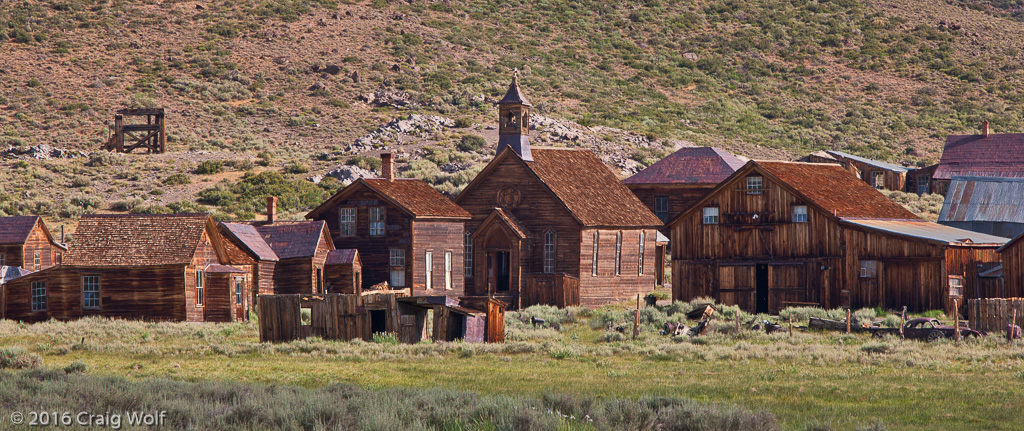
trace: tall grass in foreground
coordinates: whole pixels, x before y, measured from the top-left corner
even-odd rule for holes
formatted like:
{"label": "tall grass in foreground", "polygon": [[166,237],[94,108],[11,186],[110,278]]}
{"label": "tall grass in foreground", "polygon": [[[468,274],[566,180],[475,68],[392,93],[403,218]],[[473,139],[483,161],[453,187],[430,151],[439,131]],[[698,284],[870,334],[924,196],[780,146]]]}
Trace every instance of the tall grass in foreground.
{"label": "tall grass in foreground", "polygon": [[29,412],[43,407],[48,411],[60,411],[122,414],[133,411],[167,411],[167,420],[162,429],[195,429],[238,430],[263,429],[290,430],[333,430],[337,429],[404,430],[434,429],[455,430],[594,430],[617,429],[716,430],[778,430],[774,415],[721,404],[704,404],[677,398],[603,399],[565,395],[546,395],[536,398],[501,396],[482,396],[476,393],[438,389],[418,389],[398,388],[376,391],[345,384],[337,384],[317,389],[306,389],[287,386],[205,381],[197,383],[160,379],[130,381],[117,377],[95,377],[48,370],[37,370],[16,373],[0,372],[0,405],[6,410]]}

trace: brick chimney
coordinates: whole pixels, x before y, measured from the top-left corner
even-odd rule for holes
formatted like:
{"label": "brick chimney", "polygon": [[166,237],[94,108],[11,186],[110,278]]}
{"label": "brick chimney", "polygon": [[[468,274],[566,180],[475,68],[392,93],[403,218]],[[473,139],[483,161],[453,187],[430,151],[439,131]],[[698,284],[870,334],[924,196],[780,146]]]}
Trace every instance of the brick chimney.
{"label": "brick chimney", "polygon": [[382,153],[381,156],[382,165],[381,170],[381,177],[390,181],[395,181],[393,154],[391,153]]}
{"label": "brick chimney", "polygon": [[982,133],[983,137],[989,137],[990,133],[989,121],[984,121],[982,125]]}
{"label": "brick chimney", "polygon": [[268,224],[272,224],[276,221],[276,217],[277,197],[273,196],[269,196],[267,199],[267,209],[266,211]]}

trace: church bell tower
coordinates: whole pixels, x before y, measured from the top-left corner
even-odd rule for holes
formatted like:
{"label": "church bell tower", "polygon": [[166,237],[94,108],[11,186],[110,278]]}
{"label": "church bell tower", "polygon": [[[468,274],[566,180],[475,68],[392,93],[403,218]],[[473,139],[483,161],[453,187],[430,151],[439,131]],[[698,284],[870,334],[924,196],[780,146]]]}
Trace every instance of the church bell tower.
{"label": "church bell tower", "polygon": [[500,154],[506,147],[511,147],[523,160],[532,161],[529,139],[529,114],[531,105],[522,94],[518,81],[518,70],[514,70],[513,75],[513,80],[504,98],[498,102],[499,112],[499,139],[496,154]]}

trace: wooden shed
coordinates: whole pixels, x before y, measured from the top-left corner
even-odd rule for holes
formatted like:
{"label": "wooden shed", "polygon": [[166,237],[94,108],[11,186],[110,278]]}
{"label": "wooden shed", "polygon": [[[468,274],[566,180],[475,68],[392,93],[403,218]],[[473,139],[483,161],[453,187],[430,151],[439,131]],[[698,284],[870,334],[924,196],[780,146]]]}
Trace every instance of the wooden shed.
{"label": "wooden shed", "polygon": [[233,266],[229,256],[230,245],[224,242],[215,223],[209,214],[173,214],[169,215],[87,215],[82,217],[72,243],[61,265],[15,279],[5,286],[5,314],[7,318],[25,321],[39,321],[51,318],[65,320],[91,315],[151,320],[194,321],[229,321],[246,319],[251,308],[251,280],[244,268]]}
{"label": "wooden shed", "polygon": [[0,218],[0,267],[6,266],[19,267],[36,272],[60,264],[63,255],[67,250],[66,246],[55,240],[40,216],[10,216]]}
{"label": "wooden shed", "polygon": [[906,185],[907,173],[910,169],[906,167],[858,156],[841,151],[831,150],[825,152],[837,160],[835,161],[866,183],[877,189],[903,191]]}
{"label": "wooden shed", "polygon": [[947,137],[941,158],[932,175],[931,182],[931,192],[945,195],[953,176],[997,177],[1008,178],[1024,178],[1024,134],[1018,133],[995,134],[990,132],[988,122],[984,122],[980,134],[964,135],[951,135]]}
{"label": "wooden shed", "polygon": [[458,296],[464,294],[464,244],[465,222],[471,217],[468,213],[428,184],[419,179],[395,178],[392,154],[383,154],[382,178],[356,180],[306,215],[307,218],[326,222],[338,247],[358,249],[365,268],[362,275],[368,286],[386,282],[393,288],[411,288],[413,295],[437,295]]}
{"label": "wooden shed", "polygon": [[[997,250],[1001,258],[1002,264],[1002,281],[1005,291],[1005,297],[1024,297],[1024,232],[1009,241]],[[1021,316],[1023,321],[1024,316]]]}
{"label": "wooden shed", "polygon": [[[467,260],[467,295],[496,297],[517,309],[533,305],[534,298],[579,298],[581,305],[595,306],[622,301],[653,290],[655,283],[655,251],[657,230],[663,224],[591,151],[579,149],[531,147],[529,139],[530,107],[514,78],[506,95],[499,104],[499,142],[497,155],[458,196],[455,201],[473,216],[466,224],[466,251],[473,257]],[[579,292],[550,292],[558,286],[568,287]],[[539,295],[522,295],[538,289],[550,291]]]}
{"label": "wooden shed", "polygon": [[358,294],[362,293],[362,263],[357,249],[341,249],[339,250],[331,250],[328,254],[325,264],[326,289],[328,293],[353,294]]}
{"label": "wooden shed", "polygon": [[1024,232],[1024,178],[975,177],[955,176],[951,180],[938,219],[938,223],[963,229],[1005,237],[1012,238]]}
{"label": "wooden shed", "polygon": [[950,300],[971,297],[978,263],[999,262],[995,251],[1006,239],[923,221],[837,165],[788,162],[752,161],[672,222],[673,299],[686,300],[709,295],[726,304],[736,304],[749,311],[770,312],[792,305],[816,305],[824,307],[908,307],[912,310],[942,309],[952,312]]}

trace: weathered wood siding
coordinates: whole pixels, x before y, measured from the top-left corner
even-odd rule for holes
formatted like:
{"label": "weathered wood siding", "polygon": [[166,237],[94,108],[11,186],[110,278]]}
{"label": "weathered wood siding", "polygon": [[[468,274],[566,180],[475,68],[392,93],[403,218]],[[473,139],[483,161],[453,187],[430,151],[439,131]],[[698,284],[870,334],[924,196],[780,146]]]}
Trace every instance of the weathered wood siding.
{"label": "weathered wood siding", "polygon": [[[185,269],[185,293],[187,321],[197,322],[201,322],[205,320],[205,304],[200,306],[197,302],[196,277],[196,271],[205,271],[207,265],[212,264],[221,264],[220,260],[212,243],[208,232],[204,232],[191,262]],[[209,289],[210,285],[206,283],[203,289]]]}
{"label": "weathered wood siding", "polygon": [[[261,261],[258,265],[258,271],[256,284],[258,288],[253,290],[259,295],[270,295],[275,294],[275,283],[274,276],[277,264],[277,262],[267,261]],[[253,299],[255,304],[255,296]]]}
{"label": "weathered wood siding", "polygon": [[903,191],[906,186],[906,172],[897,172],[876,167],[855,160],[847,159],[843,159],[843,165],[869,185],[873,185],[872,180],[873,172],[883,172],[883,189],[888,190]]}
{"label": "weathered wood siding", "polygon": [[[437,295],[460,296],[464,294],[465,267],[464,262],[464,223],[460,222],[434,221],[413,221],[413,249],[416,254],[413,263],[412,295]],[[445,252],[452,252],[452,289],[446,291],[444,286],[445,276]],[[428,251],[432,252],[432,290],[425,290],[426,284],[426,262],[425,255]]]}
{"label": "weathered wood siding", "polygon": [[[579,249],[583,251],[578,262],[581,306],[593,307],[635,298],[637,294],[645,295],[654,289],[656,281],[656,229],[627,229],[623,230],[583,229]],[[622,236],[620,268],[617,275],[615,266],[616,258],[617,236],[620,232]],[[593,254],[594,232],[598,232],[597,276],[593,271]],[[640,248],[643,247],[643,268],[640,267]],[[644,243],[639,242],[643,231]]]}
{"label": "weathered wood siding", "polygon": [[[1024,297],[1024,240],[1019,240],[1012,243],[1000,252],[1001,260],[1003,264],[1003,269],[1005,289],[1007,297]],[[1024,320],[1024,315],[1021,319]]]}
{"label": "weathered wood siding", "polygon": [[325,272],[326,282],[329,286],[327,294],[359,294],[362,290],[362,265],[357,255],[357,259],[351,264],[347,264],[325,265]]}
{"label": "weathered wood siding", "polygon": [[[655,196],[666,196],[668,200],[668,217],[663,221],[667,223],[679,215],[685,210],[708,194],[718,184],[681,184],[647,185],[627,184],[628,188],[650,209],[652,213],[656,213],[655,202]],[[668,234],[667,225],[661,232]]]}
{"label": "weathered wood siding", "polygon": [[[0,245],[0,254],[4,255],[4,266],[21,267],[33,271],[40,271],[54,266],[59,263],[63,250],[52,243],[47,237],[43,223],[37,222],[30,233],[25,243]],[[40,267],[35,266],[35,253],[40,255]]]}
{"label": "weathered wood siding", "polygon": [[274,294],[313,294],[315,287],[314,281],[315,277],[314,264],[311,258],[294,258],[292,259],[282,259],[276,264],[274,274]]}
{"label": "weathered wood siding", "polygon": [[[0,245],[0,254],[4,257],[3,261],[5,266],[18,267],[24,267],[23,261],[24,245],[22,244],[12,244],[10,245]],[[30,267],[26,269],[31,269]]]}

